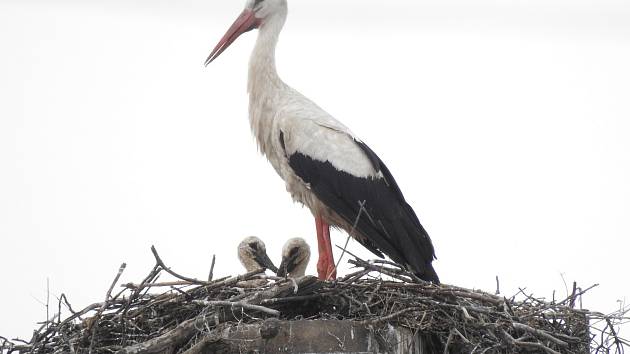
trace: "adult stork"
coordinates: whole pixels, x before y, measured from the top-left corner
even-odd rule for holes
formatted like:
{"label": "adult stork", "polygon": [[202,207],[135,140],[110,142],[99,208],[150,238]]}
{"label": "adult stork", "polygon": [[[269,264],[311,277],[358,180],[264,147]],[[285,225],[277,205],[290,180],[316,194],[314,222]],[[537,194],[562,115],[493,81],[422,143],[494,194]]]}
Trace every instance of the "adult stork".
{"label": "adult stork", "polygon": [[339,227],[349,233],[361,244],[379,257],[386,254],[394,261],[410,269],[422,279],[437,283],[439,279],[431,264],[435,257],[432,242],[413,210],[406,201],[391,173],[378,156],[346,127],[310,100],[283,82],[277,74],[275,62],[275,48],[287,16],[287,0],[248,0],[243,11],[212,51],[204,64],[211,63],[242,34],[254,29],[259,29],[258,38],[250,60],[248,82],[250,124],[259,148],[286,183],[287,190],[295,200],[307,206],[315,217],[319,256],[317,268],[320,279],[336,278],[336,272],[330,238],[330,226]]}

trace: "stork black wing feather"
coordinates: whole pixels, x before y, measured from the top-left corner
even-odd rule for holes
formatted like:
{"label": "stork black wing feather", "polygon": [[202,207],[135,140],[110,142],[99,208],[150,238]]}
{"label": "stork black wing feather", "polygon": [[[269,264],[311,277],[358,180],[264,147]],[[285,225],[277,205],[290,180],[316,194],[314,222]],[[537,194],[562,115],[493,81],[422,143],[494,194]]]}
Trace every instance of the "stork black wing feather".
{"label": "stork black wing feather", "polygon": [[431,264],[435,257],[433,245],[427,233],[420,223],[415,213],[405,200],[391,173],[377,155],[366,145],[359,141],[354,141],[369,159],[376,170],[381,172],[383,177],[377,178],[369,178],[357,177],[336,168],[328,161],[319,161],[297,151],[289,156],[289,165],[302,180],[310,185],[311,191],[325,204],[346,221],[350,225],[357,224],[356,229],[364,240],[357,240],[377,255],[383,252],[396,262],[409,267],[422,279],[439,283],[439,279]]}

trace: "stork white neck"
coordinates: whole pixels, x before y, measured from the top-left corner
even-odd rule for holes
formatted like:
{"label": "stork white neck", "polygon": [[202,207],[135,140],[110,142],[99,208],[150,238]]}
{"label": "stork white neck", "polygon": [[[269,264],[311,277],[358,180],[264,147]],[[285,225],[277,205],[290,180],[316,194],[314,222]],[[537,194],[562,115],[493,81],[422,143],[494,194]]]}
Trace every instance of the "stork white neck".
{"label": "stork white neck", "polygon": [[275,59],[275,52],[280,33],[286,20],[286,11],[270,15],[270,16],[260,28],[256,44],[250,58],[248,77],[248,91],[250,95],[250,105],[254,103],[253,100],[275,89],[281,88],[284,84],[277,74]]}
{"label": "stork white neck", "polygon": [[248,78],[249,108],[249,119],[252,132],[255,137],[260,151],[264,154],[277,169],[277,161],[272,149],[273,141],[271,126],[277,107],[276,100],[282,90],[287,87],[277,74],[275,62],[275,51],[279,36],[286,19],[287,12],[285,6],[284,10],[273,14],[268,17],[259,29],[258,38],[250,59]]}

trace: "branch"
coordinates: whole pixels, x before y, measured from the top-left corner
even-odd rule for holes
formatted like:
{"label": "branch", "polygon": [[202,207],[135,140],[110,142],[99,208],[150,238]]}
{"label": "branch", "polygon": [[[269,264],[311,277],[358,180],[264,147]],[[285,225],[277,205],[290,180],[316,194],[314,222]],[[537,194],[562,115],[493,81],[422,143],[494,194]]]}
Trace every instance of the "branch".
{"label": "branch", "polygon": [[519,329],[525,331],[553,342],[558,345],[566,348],[570,345],[568,343],[557,338],[545,331],[536,329],[524,324],[515,322],[514,321],[513,326],[515,329]]}
{"label": "branch", "polygon": [[208,282],[212,281],[213,277],[214,270],[216,258],[216,255],[213,255],[211,263],[211,267],[209,272],[208,281]]}
{"label": "branch", "polygon": [[193,302],[200,305],[207,306],[221,306],[238,307],[243,309],[261,312],[268,314],[272,316],[279,317],[280,313],[279,311],[262,306],[249,304],[244,302],[219,301],[218,301],[193,300]]}
{"label": "branch", "polygon": [[355,231],[361,216],[365,209],[364,207],[366,203],[365,199],[364,201],[360,201],[358,202],[360,207],[359,211],[351,229],[346,240],[343,249],[342,247],[342,252],[333,268],[330,275],[329,273],[327,276],[328,279],[332,274],[332,272],[335,272],[338,268],[346,252],[347,247],[350,239],[352,235]]}
{"label": "branch", "polygon": [[[96,333],[98,326],[98,322],[101,315],[109,303],[109,299],[112,291],[119,279],[126,267],[126,263],[122,263],[116,276],[114,280],[110,286],[105,296],[105,300],[95,316],[93,321],[91,323],[91,338],[89,350],[89,354],[92,354],[95,341]],[[90,329],[88,327],[88,332]]]}
{"label": "branch", "polygon": [[193,283],[201,285],[208,285],[209,283],[210,282],[203,281],[196,279],[186,277],[179,274],[173,271],[168,267],[165,264],[159,256],[155,248],[155,246],[151,246],[151,250],[155,258],[157,263],[167,272],[177,278]]}
{"label": "branch", "polygon": [[515,346],[527,347],[539,349],[551,354],[562,354],[540,343],[532,342],[527,342],[519,340],[514,339],[512,336],[503,330],[501,330],[502,333],[509,343]]}
{"label": "branch", "polygon": [[190,339],[191,336],[197,331],[195,326],[196,318],[192,318],[179,324],[179,325],[170,331],[158,337],[152,339],[145,342],[123,348],[116,352],[116,354],[151,354],[163,352],[180,344]]}

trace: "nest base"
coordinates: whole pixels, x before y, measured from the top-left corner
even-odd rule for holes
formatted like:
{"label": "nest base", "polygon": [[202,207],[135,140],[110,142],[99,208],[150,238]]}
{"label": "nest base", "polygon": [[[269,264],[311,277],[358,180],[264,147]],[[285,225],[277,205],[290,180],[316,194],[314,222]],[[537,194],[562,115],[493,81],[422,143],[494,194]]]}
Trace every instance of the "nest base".
{"label": "nest base", "polygon": [[337,353],[373,354],[377,353],[408,354],[425,354],[430,352],[423,350],[423,340],[419,334],[415,334],[408,329],[389,326],[382,328],[375,328],[351,321],[329,320],[310,320],[284,321],[270,319],[261,323],[240,325],[234,324],[218,328],[200,339],[196,349],[197,354],[222,353],[266,353],[270,354],[293,353],[310,353],[314,354]]}

